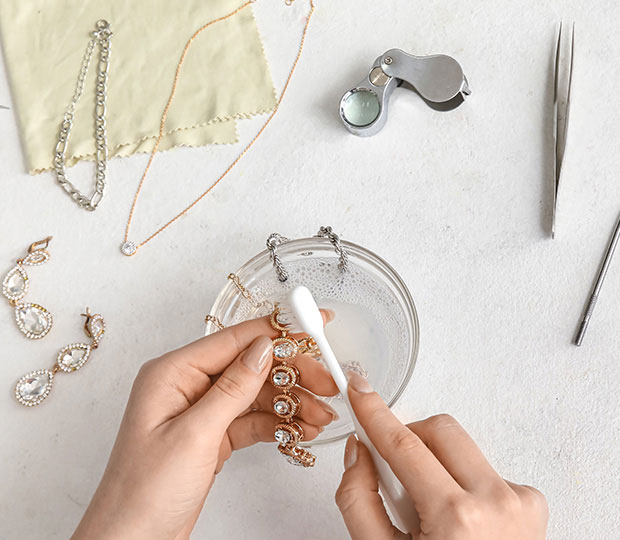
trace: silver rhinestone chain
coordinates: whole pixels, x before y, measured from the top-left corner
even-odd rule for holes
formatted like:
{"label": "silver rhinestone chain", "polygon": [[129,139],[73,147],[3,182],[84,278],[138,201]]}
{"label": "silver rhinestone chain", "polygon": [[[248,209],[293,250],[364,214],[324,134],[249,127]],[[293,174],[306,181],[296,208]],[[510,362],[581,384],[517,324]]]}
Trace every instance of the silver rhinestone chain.
{"label": "silver rhinestone chain", "polygon": [[[94,211],[103,198],[106,185],[106,172],[108,153],[105,118],[106,114],[106,102],[110,49],[110,38],[112,34],[109,23],[104,20],[98,20],[88,44],[83,58],[73,97],[64,115],[60,129],[54,155],[54,165],[57,181],[62,187],[80,207],[90,211]],[[65,154],[73,123],[76,107],[83,93],[85,79],[89,69],[94,50],[99,45],[99,59],[97,65],[95,93],[95,135],[96,157],[95,191],[90,198],[78,190],[66,177],[65,162]]]}

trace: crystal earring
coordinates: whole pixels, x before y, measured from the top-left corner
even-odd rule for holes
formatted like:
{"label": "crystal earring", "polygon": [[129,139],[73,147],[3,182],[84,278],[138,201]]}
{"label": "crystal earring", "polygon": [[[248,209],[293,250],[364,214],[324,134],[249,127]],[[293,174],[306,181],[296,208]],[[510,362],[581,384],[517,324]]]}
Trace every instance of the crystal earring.
{"label": "crystal earring", "polygon": [[15,388],[15,396],[20,404],[30,407],[38,405],[48,396],[51,390],[55,374],[59,371],[70,373],[78,370],[89,360],[92,351],[98,347],[105,331],[105,324],[103,318],[100,314],[92,315],[87,307],[86,314],[82,314],[86,319],[84,330],[87,336],[91,339],[91,343],[72,343],[64,347],[58,352],[55,363],[51,369],[41,369],[29,372],[19,379]]}
{"label": "crystal earring", "polygon": [[23,258],[17,259],[16,264],[6,275],[2,283],[2,293],[8,300],[10,305],[14,307],[16,323],[21,332],[29,339],[39,339],[45,336],[51,329],[53,320],[50,312],[39,304],[31,303],[19,303],[27,295],[29,284],[29,278],[23,266],[38,266],[47,262],[51,258],[47,248],[52,238],[51,236],[43,240],[31,244],[28,250],[28,254]]}

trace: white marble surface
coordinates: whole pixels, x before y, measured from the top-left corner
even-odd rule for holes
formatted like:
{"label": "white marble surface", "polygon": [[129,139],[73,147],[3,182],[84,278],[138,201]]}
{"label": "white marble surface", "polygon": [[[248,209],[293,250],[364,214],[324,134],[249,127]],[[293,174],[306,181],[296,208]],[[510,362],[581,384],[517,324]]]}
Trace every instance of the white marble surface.
{"label": "white marble surface", "polygon": [[[421,323],[421,352],[412,383],[397,408],[402,418],[412,419],[447,411],[460,419],[504,477],[538,486],[547,496],[551,509],[549,539],[616,539],[620,528],[620,409],[618,401],[620,333],[620,261],[614,262],[583,348],[571,346],[571,339],[620,205],[618,109],[620,43],[617,38],[620,4],[611,1],[435,2],[396,0],[389,2],[316,0],[318,5],[300,66],[279,114],[255,148],[207,200],[130,260],[118,253],[130,201],[147,157],[141,156],[110,162],[108,198],[95,214],[78,211],[48,175],[26,176],[13,112],[0,109],[0,262],[5,269],[31,241],[53,233],[52,262],[31,270],[31,299],[47,306],[56,314],[55,330],[40,343],[28,342],[15,330],[8,305],[0,309],[2,360],[0,367],[0,539],[51,540],[67,538],[83,512],[104,468],[134,375],[143,361],[202,335],[204,317],[227,275],[260,249],[270,231],[295,236],[312,234],[320,224],[331,224],[348,239],[369,247],[390,261],[408,283],[416,301]],[[196,529],[194,538],[271,538],[280,522],[294,521],[296,538],[317,540],[347,537],[332,498],[341,474],[341,446],[320,449],[318,468],[304,472],[283,465],[274,448],[265,445],[235,454],[218,479]],[[394,46],[419,54],[443,52],[456,56],[463,64],[474,93],[459,110],[437,114],[404,89],[394,95],[390,121],[381,135],[366,140],[348,135],[335,115],[340,94],[360,79],[378,54]],[[202,188],[240,149],[236,147],[172,151],[156,159],[131,235],[140,240]],[[578,23],[572,123],[555,242],[548,239],[551,162],[550,69],[556,24],[562,16]],[[60,345],[80,337],[79,314],[86,304],[107,316],[107,340],[82,372],[60,378],[45,406],[30,411],[13,402],[13,382],[25,371],[47,366]],[[276,83],[281,85],[294,53],[305,0],[298,0],[292,11],[275,1],[255,8]],[[0,77],[0,104],[11,105],[4,69]],[[88,186],[92,169],[81,166],[69,173]],[[240,135],[247,141],[259,123],[243,122]]]}

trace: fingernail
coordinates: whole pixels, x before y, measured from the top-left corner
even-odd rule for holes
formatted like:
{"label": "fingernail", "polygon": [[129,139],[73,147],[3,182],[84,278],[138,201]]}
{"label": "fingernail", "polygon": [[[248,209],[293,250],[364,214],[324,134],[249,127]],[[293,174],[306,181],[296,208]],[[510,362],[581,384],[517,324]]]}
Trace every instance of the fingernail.
{"label": "fingernail", "polygon": [[345,449],[344,462],[345,470],[347,470],[355,464],[357,460],[358,454],[358,446],[357,441],[354,435],[350,435],[347,441]]}
{"label": "fingernail", "polygon": [[263,336],[256,339],[246,351],[241,360],[244,365],[256,373],[261,373],[271,358],[272,352],[272,341],[268,338]]}
{"label": "fingernail", "polygon": [[373,389],[366,379],[357,373],[350,371],[346,372],[348,378],[349,386],[355,391],[362,393],[369,393],[373,392]]}
{"label": "fingernail", "polygon": [[328,323],[335,319],[335,313],[332,309],[322,308],[323,313],[324,311],[326,321],[324,322]]}
{"label": "fingernail", "polygon": [[328,413],[332,416],[332,421],[335,421],[339,419],[339,415],[337,413],[328,403],[323,401],[319,401],[320,406]]}

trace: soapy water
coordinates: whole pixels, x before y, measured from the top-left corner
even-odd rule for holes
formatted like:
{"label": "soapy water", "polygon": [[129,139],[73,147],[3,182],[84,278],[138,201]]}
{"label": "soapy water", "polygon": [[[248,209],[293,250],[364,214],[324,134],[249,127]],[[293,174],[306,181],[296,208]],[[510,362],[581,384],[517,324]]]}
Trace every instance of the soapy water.
{"label": "soapy water", "polygon": [[[286,297],[286,292],[299,285],[304,285],[310,290],[320,307],[333,309],[337,316],[326,328],[326,335],[341,366],[366,375],[371,385],[388,403],[400,387],[407,372],[409,361],[409,345],[413,337],[409,333],[402,305],[390,289],[367,271],[350,260],[348,272],[340,272],[337,258],[310,258],[286,262],[289,279],[284,283],[280,282],[272,271],[256,283],[245,284],[256,300],[283,301]],[[340,419],[327,426],[318,440],[331,439],[352,431],[351,420],[341,396],[325,399],[338,412]],[[244,300],[239,302],[228,324],[234,324],[267,314],[269,309],[265,307],[258,309],[248,301]]]}

